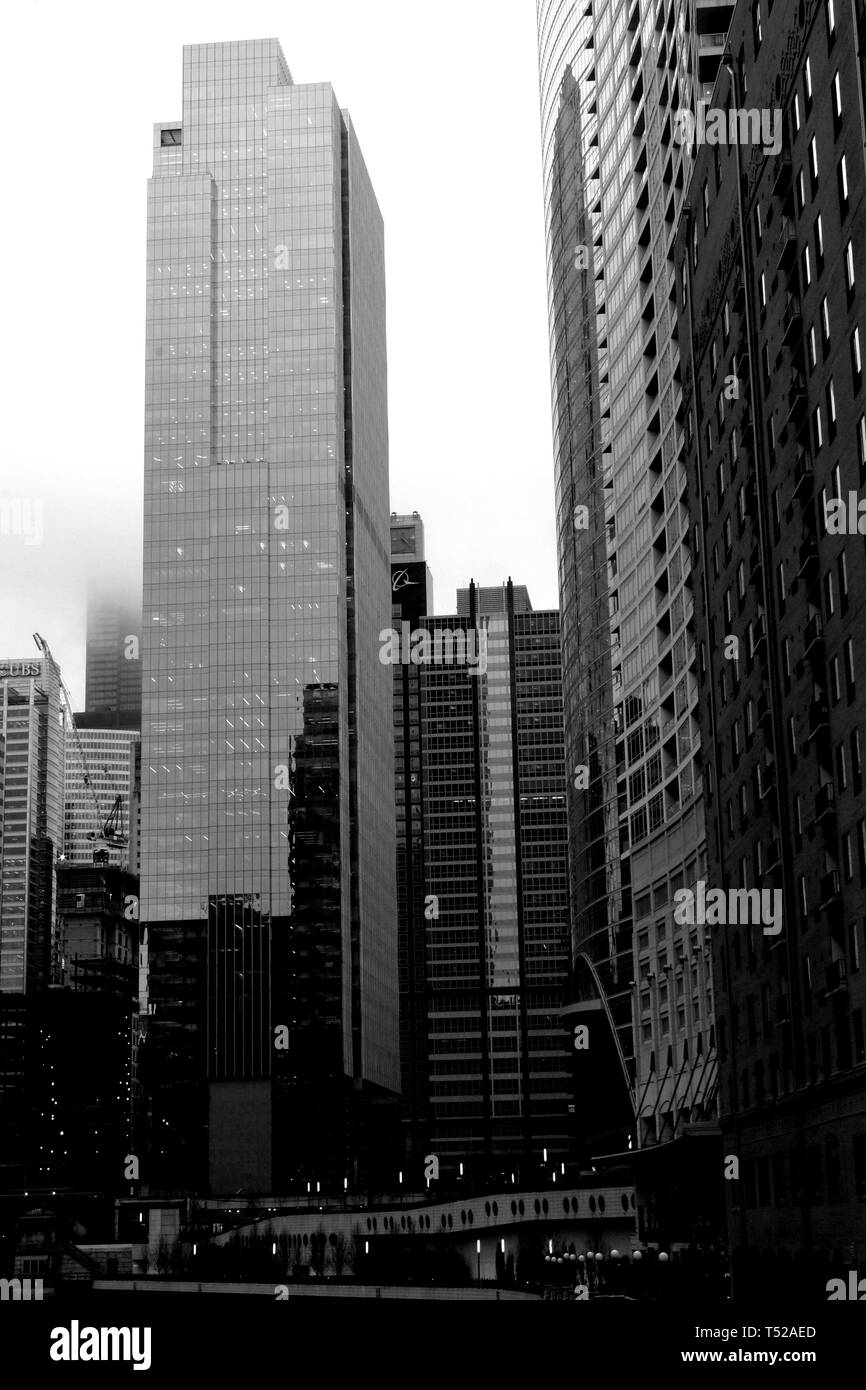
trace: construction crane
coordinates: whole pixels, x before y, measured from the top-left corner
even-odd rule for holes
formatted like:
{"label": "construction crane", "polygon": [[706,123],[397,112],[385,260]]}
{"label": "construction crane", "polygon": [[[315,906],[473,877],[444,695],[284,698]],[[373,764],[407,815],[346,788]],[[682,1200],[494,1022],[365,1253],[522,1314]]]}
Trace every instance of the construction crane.
{"label": "construction crane", "polygon": [[[46,659],[53,665],[57,677],[61,700],[66,720],[73,737],[80,761],[83,781],[93,800],[97,830],[86,835],[89,841],[118,848],[127,847],[128,839],[124,833],[122,802],[121,795],[117,796],[107,819],[103,820],[99,799],[94,786],[85,750],[77,728],[69,693],[63,681],[58,664],[44,638],[34,632],[33,640]],[[108,859],[105,851],[94,850],[94,863],[104,862]]]}

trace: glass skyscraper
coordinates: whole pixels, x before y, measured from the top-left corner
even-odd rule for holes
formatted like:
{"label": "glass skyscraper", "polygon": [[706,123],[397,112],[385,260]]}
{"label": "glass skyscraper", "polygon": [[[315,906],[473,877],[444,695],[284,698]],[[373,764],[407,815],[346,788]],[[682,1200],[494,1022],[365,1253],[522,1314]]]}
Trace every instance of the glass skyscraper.
{"label": "glass skyscraper", "polygon": [[716,1079],[709,949],[700,932],[678,933],[673,922],[674,893],[702,877],[705,861],[691,570],[679,417],[681,409],[673,256],[677,220],[692,166],[692,149],[678,140],[678,113],[693,112],[715,75],[733,5],[710,0],[600,0],[576,9],[569,0],[538,0],[543,158],[547,223],[557,528],[562,620],[575,996],[601,1002],[617,1048],[622,1108],[596,1126],[596,1152],[649,1145],[678,1136],[685,1124],[713,1116]]}
{"label": "glass skyscraper", "polygon": [[3,759],[0,854],[0,992],[24,994],[51,984],[57,972],[55,857],[61,853],[63,841],[63,778],[65,733],[61,718],[59,672],[52,660],[38,659],[0,662],[0,754]]}
{"label": "glass skyscraper", "polygon": [[145,1070],[151,1092],[151,1182],[269,1191],[302,1176],[341,1183],[373,1163],[364,1116],[387,1108],[398,1087],[391,673],[378,661],[378,634],[390,619],[384,261],[382,219],[351,122],[327,84],[294,85],[276,40],[185,47],[182,118],[156,125],[148,213],[144,612],[142,649],[141,904],[150,972]]}

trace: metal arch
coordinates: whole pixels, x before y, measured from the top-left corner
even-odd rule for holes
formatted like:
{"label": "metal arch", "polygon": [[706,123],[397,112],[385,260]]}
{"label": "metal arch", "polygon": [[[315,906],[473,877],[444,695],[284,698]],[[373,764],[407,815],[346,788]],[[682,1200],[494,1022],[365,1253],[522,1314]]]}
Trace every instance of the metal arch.
{"label": "metal arch", "polygon": [[576,952],[575,960],[581,960],[588,968],[598,993],[599,999],[604,1009],[620,1063],[634,1117],[637,1119],[636,1094],[632,1086],[617,1030],[602,982],[595,965],[586,952]]}

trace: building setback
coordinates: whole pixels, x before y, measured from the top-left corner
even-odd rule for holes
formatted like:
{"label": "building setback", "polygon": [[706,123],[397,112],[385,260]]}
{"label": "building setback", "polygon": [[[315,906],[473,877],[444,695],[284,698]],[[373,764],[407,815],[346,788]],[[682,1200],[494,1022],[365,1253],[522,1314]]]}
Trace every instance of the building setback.
{"label": "building setback", "polygon": [[[429,1148],[439,1156],[442,1179],[462,1175],[482,1183],[520,1168],[524,1174],[541,1166],[545,1148],[550,1165],[571,1158],[574,1102],[570,1044],[559,1014],[567,999],[568,941],[566,823],[559,621],[557,612],[533,612],[526,589],[509,583],[498,588],[460,590],[457,617],[425,617],[422,625],[441,646],[444,659],[418,663],[423,887],[415,896],[415,918],[423,911],[427,1057],[424,1101],[429,1103]],[[476,664],[461,659],[462,649]]]}
{"label": "building setback", "polygon": [[141,819],[142,922],[147,928],[150,1016],[143,1062],[152,1095],[150,1181],[217,1191],[278,1190],[303,1178],[337,1186],[364,1181],[376,1169],[378,1116],[393,1116],[398,1086],[391,675],[378,660],[378,634],[390,619],[383,228],[354,130],[328,84],[294,85],[276,40],[185,47],[182,117],[155,126],[153,177],[149,184]]}
{"label": "building setback", "polygon": [[737,4],[711,107],[771,112],[779,130],[774,152],[753,141],[698,147],[678,256],[678,310],[700,674],[709,885],[780,892],[783,930],[766,934],[761,924],[720,924],[711,929],[716,986],[723,1150],[740,1164],[726,1186],[730,1243],[737,1253],[735,1291],[782,1284],[786,1264],[759,1269],[745,1252],[811,1255],[818,1265],[796,1271],[797,1293],[822,1298],[830,1267],[860,1266],[866,1256],[866,935],[866,833],[862,779],[866,630],[861,599],[866,582],[863,534],[835,534],[825,517],[829,501],[858,494],[866,477],[866,395],[862,383],[862,328],[866,266],[866,202],[862,4],[809,0],[801,6]]}

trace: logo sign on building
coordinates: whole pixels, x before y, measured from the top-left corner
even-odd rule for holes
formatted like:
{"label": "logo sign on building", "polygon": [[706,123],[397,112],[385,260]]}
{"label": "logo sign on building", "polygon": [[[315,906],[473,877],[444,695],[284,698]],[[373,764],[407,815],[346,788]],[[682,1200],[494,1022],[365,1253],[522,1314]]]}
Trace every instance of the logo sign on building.
{"label": "logo sign on building", "polygon": [[37,677],[41,675],[41,662],[7,662],[0,664],[0,679],[30,677]]}

